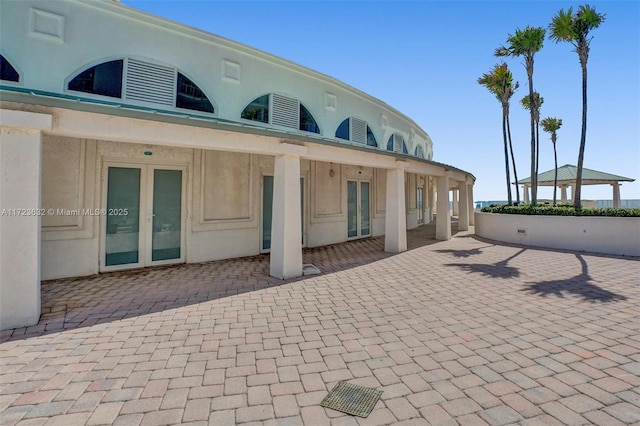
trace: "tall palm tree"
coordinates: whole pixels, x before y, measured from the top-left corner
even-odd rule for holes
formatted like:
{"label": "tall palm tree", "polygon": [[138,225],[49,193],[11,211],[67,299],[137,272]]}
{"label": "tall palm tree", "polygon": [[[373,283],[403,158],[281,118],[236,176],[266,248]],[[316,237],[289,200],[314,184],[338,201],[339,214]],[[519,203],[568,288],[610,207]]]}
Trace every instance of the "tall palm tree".
{"label": "tall palm tree", "polygon": [[557,136],[557,132],[562,125],[562,120],[554,117],[545,117],[541,122],[542,127],[545,132],[550,133],[554,151],[554,159],[555,163],[554,180],[553,205],[556,205],[557,197],[557,174],[558,166],[556,146]]}
{"label": "tall palm tree", "polygon": [[578,11],[574,14],[571,7],[565,12],[562,8],[553,18],[549,26],[550,34],[550,38],[557,43],[562,41],[571,43],[574,47],[578,55],[582,71],[582,123],[580,143],[574,199],[574,206],[581,209],[581,191],[584,153],[586,141],[587,115],[587,64],[590,48],[590,43],[593,37],[589,37],[590,31],[596,28],[605,21],[605,15],[597,13],[595,8],[586,5],[579,6]]}
{"label": "tall palm tree", "polygon": [[545,33],[545,29],[541,27],[532,27],[528,26],[523,30],[517,29],[513,35],[510,34],[507,39],[507,46],[502,46],[496,49],[495,56],[502,57],[507,56],[516,57],[523,56],[525,59],[525,67],[527,72],[529,89],[530,109],[531,145],[531,205],[537,205],[537,176],[535,172],[536,146],[534,112],[534,91],[533,84],[534,56],[543,46]]}
{"label": "tall palm tree", "polygon": [[[535,130],[536,146],[535,173],[537,177],[539,170],[539,139],[540,110],[542,105],[544,101],[544,98],[540,96],[539,92],[534,92],[534,120],[536,128]],[[521,99],[521,106],[527,110],[529,110],[531,104],[529,99],[529,95],[527,95]]]}
{"label": "tall palm tree", "polygon": [[[519,83],[513,81],[513,76],[506,63],[497,65],[489,72],[484,74],[478,79],[478,83],[486,87],[500,102],[502,106],[502,124],[504,148],[508,203],[510,206],[512,203],[512,198],[510,176],[508,151],[507,146],[511,147],[511,155],[515,179],[517,183],[517,174],[511,139],[510,130],[508,123],[510,99],[519,86]],[[516,183],[516,188],[517,202],[520,202],[519,190]]]}

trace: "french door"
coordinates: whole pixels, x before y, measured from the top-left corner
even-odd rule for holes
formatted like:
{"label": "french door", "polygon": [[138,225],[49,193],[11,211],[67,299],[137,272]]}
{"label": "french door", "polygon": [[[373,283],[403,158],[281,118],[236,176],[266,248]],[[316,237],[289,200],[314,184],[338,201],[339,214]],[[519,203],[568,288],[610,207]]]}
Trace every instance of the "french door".
{"label": "french door", "polygon": [[371,220],[370,215],[370,182],[362,180],[347,180],[347,238],[357,238],[371,235],[371,231],[370,224]]}
{"label": "french door", "polygon": [[186,171],[184,167],[111,163],[104,166],[103,173],[105,188],[105,202],[101,214],[103,221],[100,269],[105,271],[185,262],[185,177]]}

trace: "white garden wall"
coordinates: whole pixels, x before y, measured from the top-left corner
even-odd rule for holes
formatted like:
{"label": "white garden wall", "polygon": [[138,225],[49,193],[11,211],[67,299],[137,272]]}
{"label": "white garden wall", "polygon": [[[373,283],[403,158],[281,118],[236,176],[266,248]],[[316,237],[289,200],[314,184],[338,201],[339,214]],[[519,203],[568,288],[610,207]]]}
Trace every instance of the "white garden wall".
{"label": "white garden wall", "polygon": [[481,237],[503,242],[540,247],[629,256],[640,256],[640,218],[634,217],[579,217],[557,216],[536,216],[487,213],[475,212],[475,234]]}

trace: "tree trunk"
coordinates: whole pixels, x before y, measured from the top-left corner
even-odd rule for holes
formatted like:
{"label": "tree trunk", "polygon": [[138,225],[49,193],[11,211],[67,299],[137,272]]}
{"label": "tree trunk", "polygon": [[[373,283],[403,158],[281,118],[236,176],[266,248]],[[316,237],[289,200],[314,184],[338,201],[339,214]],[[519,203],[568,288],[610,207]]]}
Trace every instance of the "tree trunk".
{"label": "tree trunk", "polygon": [[536,182],[538,179],[538,171],[541,170],[537,167],[540,163],[540,124],[537,119],[536,122]]}
{"label": "tree trunk", "polygon": [[526,65],[528,77],[529,91],[529,101],[530,105],[529,109],[530,113],[531,143],[531,187],[531,205],[533,206],[537,205],[537,186],[536,161],[536,142],[535,138],[534,101],[533,78],[533,57],[528,57],[526,60]]}
{"label": "tree trunk", "polygon": [[557,177],[558,173],[557,158],[556,144],[556,140],[555,131],[552,135],[552,140],[554,152],[554,162],[555,166],[554,181],[553,201],[553,205],[556,206],[557,204]]}
{"label": "tree trunk", "polygon": [[582,111],[582,124],[580,144],[578,160],[574,200],[574,206],[577,210],[581,208],[581,194],[582,178],[584,154],[586,142],[587,114],[587,65],[585,56],[584,61],[582,57],[580,59],[582,70],[582,96],[583,100]]}
{"label": "tree trunk", "polygon": [[513,149],[511,136],[510,129],[510,123],[508,113],[507,114],[506,119],[508,139],[511,158],[514,176],[516,193],[516,201],[519,206],[520,204],[520,196],[517,171],[515,159]]}
{"label": "tree trunk", "polygon": [[503,137],[504,147],[505,167],[506,175],[507,191],[508,201],[508,205],[512,205],[512,198],[510,176],[509,166],[508,147],[507,140],[506,121],[506,117],[503,109],[502,122]]}

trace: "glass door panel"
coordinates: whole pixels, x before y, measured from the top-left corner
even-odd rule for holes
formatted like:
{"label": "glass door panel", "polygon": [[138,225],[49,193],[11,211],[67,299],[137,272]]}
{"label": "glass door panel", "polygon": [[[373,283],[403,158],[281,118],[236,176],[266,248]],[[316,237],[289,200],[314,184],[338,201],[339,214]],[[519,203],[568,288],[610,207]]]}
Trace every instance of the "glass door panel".
{"label": "glass door panel", "polygon": [[181,258],[182,198],[182,170],[170,170],[154,169],[153,174],[153,207],[152,246],[151,261],[177,259]]}
{"label": "glass door panel", "polygon": [[140,188],[141,170],[137,168],[108,167],[107,213],[114,213],[107,215],[106,222],[105,253],[105,266],[136,264],[140,262],[139,255],[140,232],[139,227]]}
{"label": "glass door panel", "polygon": [[273,176],[263,176],[263,217],[262,248],[264,250],[269,250],[271,245],[272,210],[273,202]]}
{"label": "glass door panel", "polygon": [[348,203],[347,217],[348,237],[356,237],[358,234],[357,221],[358,211],[357,186],[357,181],[347,181],[347,205]]}
{"label": "glass door panel", "polygon": [[416,199],[418,224],[422,224],[424,220],[423,213],[424,215],[423,204],[423,188],[417,188]]}
{"label": "glass door panel", "polygon": [[360,234],[364,236],[366,235],[370,235],[370,192],[369,188],[370,186],[369,182],[360,182],[360,188],[361,192],[360,197],[361,230]]}

